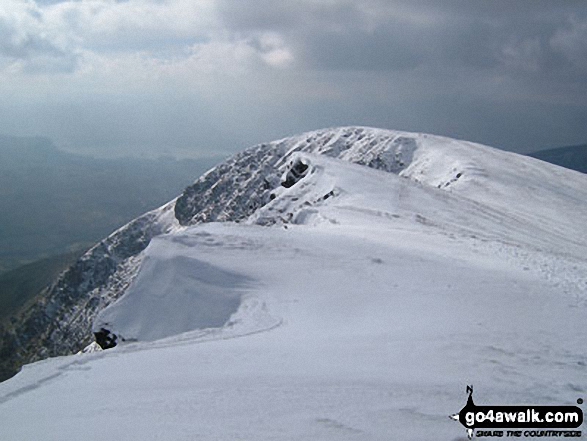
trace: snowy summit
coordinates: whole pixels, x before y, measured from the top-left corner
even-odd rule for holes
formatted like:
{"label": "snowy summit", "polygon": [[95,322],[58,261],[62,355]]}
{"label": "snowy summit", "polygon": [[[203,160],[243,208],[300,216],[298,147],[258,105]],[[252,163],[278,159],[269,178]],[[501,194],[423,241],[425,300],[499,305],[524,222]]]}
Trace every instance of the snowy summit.
{"label": "snowy summit", "polygon": [[313,132],[252,147],[206,173],[175,200],[125,226],[90,250],[53,288],[46,302],[32,306],[28,323],[39,324],[29,346],[52,356],[82,349],[94,334],[105,352],[93,345],[85,352],[26,365],[18,375],[0,385],[0,424],[3,440],[49,439],[200,440],[390,440],[462,439],[462,426],[447,418],[465,405],[465,386],[474,383],[477,403],[555,405],[573,404],[587,392],[586,370],[587,270],[587,176],[530,158],[472,143],[436,136],[358,127],[347,127]]}

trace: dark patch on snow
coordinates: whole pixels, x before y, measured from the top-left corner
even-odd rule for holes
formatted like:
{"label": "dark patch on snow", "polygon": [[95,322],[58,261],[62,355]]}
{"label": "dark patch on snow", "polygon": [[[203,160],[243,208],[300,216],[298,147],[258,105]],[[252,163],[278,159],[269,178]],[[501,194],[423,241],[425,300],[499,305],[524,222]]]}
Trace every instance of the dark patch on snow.
{"label": "dark patch on snow", "polygon": [[290,188],[302,179],[308,173],[309,165],[303,160],[298,158],[293,164],[288,172],[287,172],[285,181],[282,182],[281,185],[286,188]]}
{"label": "dark patch on snow", "polygon": [[[456,182],[463,176],[463,172],[457,172],[455,176],[446,182],[438,184],[437,187],[438,188],[445,188]],[[454,168],[453,171],[455,171]]]}
{"label": "dark patch on snow", "polygon": [[109,349],[115,347],[117,344],[117,335],[112,333],[108,330],[102,327],[100,330],[94,333],[95,340],[102,349]]}
{"label": "dark patch on snow", "polygon": [[324,200],[325,200],[335,195],[334,190],[332,190],[326,194],[321,198]]}
{"label": "dark patch on snow", "polygon": [[435,224],[427,218],[419,214],[416,214],[415,217],[416,222],[417,222],[423,225],[430,226],[434,226]]}

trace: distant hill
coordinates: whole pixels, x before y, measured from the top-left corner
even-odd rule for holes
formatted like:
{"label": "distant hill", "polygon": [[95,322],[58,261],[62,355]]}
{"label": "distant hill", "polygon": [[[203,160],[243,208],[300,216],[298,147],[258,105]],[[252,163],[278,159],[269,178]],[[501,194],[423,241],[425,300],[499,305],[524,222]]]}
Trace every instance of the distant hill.
{"label": "distant hill", "polygon": [[587,173],[587,144],[565,147],[543,150],[528,154],[529,156],[554,164],[570,169],[578,171],[583,173]]}
{"label": "distant hill", "polygon": [[145,211],[155,208],[176,196],[206,170],[218,162],[221,158],[191,159],[177,160],[172,158],[150,159],[129,158],[101,159],[60,151],[49,139],[38,137],[18,137],[0,136],[0,273],[10,270],[39,259],[87,247]]}

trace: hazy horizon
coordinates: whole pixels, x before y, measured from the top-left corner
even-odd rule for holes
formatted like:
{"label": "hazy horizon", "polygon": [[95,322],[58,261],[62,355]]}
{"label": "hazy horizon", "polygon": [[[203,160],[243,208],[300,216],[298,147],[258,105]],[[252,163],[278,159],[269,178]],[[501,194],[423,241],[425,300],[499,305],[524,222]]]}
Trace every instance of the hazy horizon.
{"label": "hazy horizon", "polygon": [[216,0],[118,0],[5,0],[0,6],[0,134],[49,137],[60,149],[99,156],[225,156],[254,144],[324,127],[359,125],[438,134],[523,153],[554,147],[587,143],[587,3],[580,1],[556,2],[524,0],[487,2],[404,0],[302,0],[295,2]]}

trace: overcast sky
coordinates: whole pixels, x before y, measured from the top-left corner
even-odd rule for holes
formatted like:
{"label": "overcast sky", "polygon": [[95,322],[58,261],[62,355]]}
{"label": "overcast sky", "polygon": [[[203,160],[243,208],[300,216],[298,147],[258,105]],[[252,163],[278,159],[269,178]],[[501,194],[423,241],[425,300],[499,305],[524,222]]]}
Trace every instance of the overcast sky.
{"label": "overcast sky", "polygon": [[50,136],[60,148],[103,155],[195,155],[226,154],[257,143],[313,129],[343,125],[363,125],[447,135],[520,152],[587,142],[587,5],[586,1],[496,0],[479,1],[361,0],[125,0],[0,0],[0,134]]}

